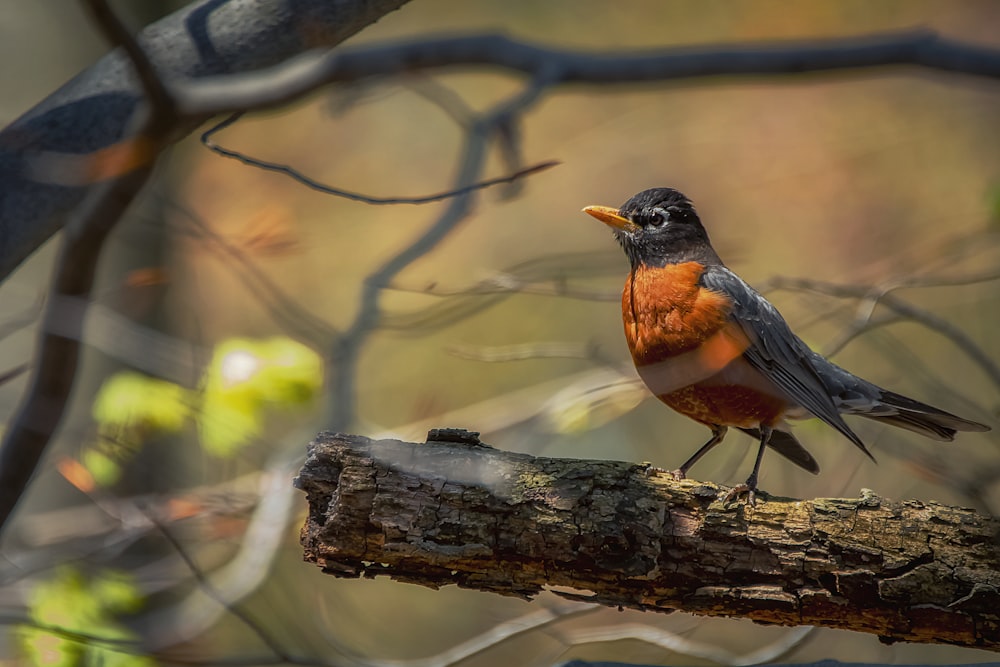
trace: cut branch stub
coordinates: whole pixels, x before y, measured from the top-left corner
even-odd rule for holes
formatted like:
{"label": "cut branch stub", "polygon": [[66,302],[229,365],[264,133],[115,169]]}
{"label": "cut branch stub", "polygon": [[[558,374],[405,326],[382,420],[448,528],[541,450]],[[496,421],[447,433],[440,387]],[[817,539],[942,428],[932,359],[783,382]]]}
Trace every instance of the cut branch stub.
{"label": "cut branch stub", "polygon": [[546,588],[570,598],[636,609],[744,617],[766,623],[836,627],[877,634],[887,641],[937,642],[1000,649],[1000,522],[970,510],[914,501],[893,504],[867,492],[857,499],[759,499],[756,507],[721,504],[717,485],[673,478],[644,466],[619,462],[545,458],[499,451],[481,443],[475,434],[444,428],[423,445],[322,432],[312,444],[296,485],[308,494],[309,514],[301,533],[306,558],[337,577],[385,576],[436,588],[448,584],[528,598]]}

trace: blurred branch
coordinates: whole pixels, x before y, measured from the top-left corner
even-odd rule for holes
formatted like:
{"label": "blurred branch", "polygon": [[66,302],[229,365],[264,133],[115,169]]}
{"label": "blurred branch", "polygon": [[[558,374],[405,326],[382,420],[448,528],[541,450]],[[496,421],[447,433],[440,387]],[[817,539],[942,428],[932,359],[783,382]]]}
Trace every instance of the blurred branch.
{"label": "blurred branch", "polygon": [[443,298],[441,302],[409,312],[387,313],[383,318],[383,328],[395,330],[399,335],[413,335],[442,328],[499,304],[510,296],[517,294],[558,297],[591,301],[621,301],[621,290],[590,289],[570,284],[572,278],[592,279],[602,274],[617,275],[621,272],[621,259],[610,253],[581,252],[550,255],[534,259],[503,269],[493,276],[468,287],[454,288],[443,288],[434,283],[421,287],[400,285],[396,280],[385,289]]}
{"label": "blurred branch", "polygon": [[512,96],[496,105],[475,119],[469,128],[459,164],[454,190],[462,193],[449,199],[447,208],[425,231],[364,279],[361,291],[358,313],[351,324],[334,344],[330,357],[332,374],[329,425],[335,429],[346,429],[356,418],[354,382],[356,382],[356,369],[362,350],[370,336],[381,323],[382,315],[380,304],[382,292],[402,270],[431,251],[451,233],[471,212],[476,190],[468,191],[468,186],[475,183],[485,164],[489,139],[514,115],[524,112],[534,104],[550,83],[547,72],[543,72]]}
{"label": "blurred branch", "polygon": [[35,303],[20,314],[12,317],[4,322],[0,323],[0,341],[1,341],[14,333],[27,327],[34,323],[38,319],[44,308],[44,299],[41,293],[40,293]]}
{"label": "blurred branch", "polygon": [[462,344],[453,344],[446,350],[451,354],[462,359],[494,363],[534,359],[553,358],[576,359],[598,361],[599,349],[597,345],[591,342],[569,341],[540,342],[523,343],[497,346],[477,346]]}
{"label": "blurred branch", "polygon": [[428,195],[412,197],[375,197],[345,190],[326,185],[307,176],[296,169],[287,165],[262,160],[234,150],[223,147],[212,140],[214,134],[236,122],[243,114],[234,114],[201,134],[201,141],[207,148],[220,155],[260,169],[283,174],[313,190],[351,200],[374,205],[421,204],[436,202],[500,184],[512,184],[518,180],[558,165],[559,161],[548,161],[514,171],[504,176],[480,181],[449,191]]}
{"label": "blurred branch", "polygon": [[916,66],[995,79],[1000,77],[1000,51],[950,39],[925,30],[917,30],[848,38],[818,39],[795,43],[719,44],[641,52],[603,54],[547,48],[497,34],[470,35],[364,47],[332,53],[308,53],[270,70],[187,82],[173,90],[185,114],[208,115],[286,104],[326,84],[428,69],[491,66],[532,76],[544,71],[550,73],[551,84],[620,84],[724,76],[760,76],[874,68],[895,65]]}
{"label": "blurred branch", "polygon": [[[208,577],[197,565],[168,527],[160,522],[154,516],[148,515],[150,520],[184,563],[198,584],[198,590],[221,610],[225,610],[238,619],[258,637],[274,655],[286,662],[294,662],[292,658],[272,635],[265,625],[237,606],[212,584]],[[212,622],[205,622],[204,613],[199,613],[195,619],[185,619],[185,626],[190,630],[194,628],[195,632],[187,635],[184,640],[193,638],[211,626]],[[168,632],[169,643],[176,643],[179,638]],[[272,535],[283,535],[283,530],[272,530]],[[205,600],[201,599],[199,608],[205,610]],[[193,611],[189,606],[188,612]]]}
{"label": "blurred branch", "polygon": [[681,610],[703,615],[742,617],[773,624],[835,627],[876,634],[886,641],[936,642],[1000,650],[998,519],[981,516],[970,510],[914,501],[894,504],[865,491],[859,499],[818,499],[806,502],[772,497],[754,507],[722,505],[718,485],[688,480],[678,482],[645,466],[617,462],[543,458],[494,450],[464,430],[431,431],[424,445],[325,433],[316,439],[295,484],[306,492],[311,510],[301,536],[306,557],[334,576],[351,578],[383,576],[436,588],[447,584],[530,599],[544,589],[570,599],[651,611]]}
{"label": "blurred branch", "polygon": [[274,320],[291,335],[317,348],[326,346],[339,335],[335,328],[303,306],[295,297],[280,287],[243,252],[218,234],[199,216],[191,209],[165,197],[161,203],[188,221],[170,222],[181,232],[202,242],[201,248],[213,253],[230,268],[243,284],[245,288],[267,311]]}
{"label": "blurred branch", "polygon": [[530,422],[534,429],[543,434],[565,434],[590,429],[619,417],[651,396],[630,365],[627,374],[611,366],[603,366],[542,382],[506,393],[441,414],[380,431],[376,438],[413,437],[426,432],[438,423],[473,423],[483,433],[495,434]]}
{"label": "blurred branch", "polygon": [[[285,0],[219,3],[214,0],[201,0],[147,28],[139,43],[149,52],[172,99],[176,100],[180,121],[175,128],[175,140],[212,115],[270,108],[295,100],[326,84],[439,68],[490,66],[535,76],[545,73],[549,84],[616,84],[688,79],[727,75],[762,76],[838,70],[865,70],[891,65],[917,66],[990,78],[1000,78],[1000,51],[967,44],[924,31],[780,44],[717,45],[636,53],[596,55],[590,52],[550,49],[498,35],[476,35],[418,41],[330,52],[306,49],[336,45],[371,22],[404,4],[406,0],[356,0],[332,4],[318,0],[300,0],[292,5]],[[111,54],[0,133],[0,171],[10,176],[0,181],[0,278],[5,276],[64,223],[69,211],[81,200],[83,189],[29,178],[31,159],[50,150],[73,156],[112,147],[134,114],[140,95],[120,53]],[[517,159],[515,119],[512,115],[499,127],[506,156]]]}
{"label": "blurred branch", "polygon": [[[84,182],[69,186],[32,177],[32,163],[45,153],[53,152],[66,157],[92,155],[115,145],[133,123],[144,96],[140,81],[130,67],[130,55],[120,50],[107,55],[0,132],[0,278],[4,278],[67,221],[88,190]],[[173,82],[194,77],[226,75],[274,65],[311,48],[335,46],[388,13],[401,7],[408,0],[348,0],[332,3],[327,0],[199,0],[145,28],[137,41],[141,49],[153,63],[160,82]],[[207,116],[183,114],[170,139],[175,140],[194,129]],[[138,70],[147,77],[152,68],[142,67]]]}
{"label": "blurred branch", "polygon": [[[269,574],[275,559],[287,537],[287,528],[292,518],[295,495],[289,482],[294,468],[301,459],[298,454],[279,453],[274,456],[257,482],[257,502],[247,529],[241,537],[239,552],[222,567],[210,575],[200,572],[170,532],[159,521],[157,526],[195,575],[200,586],[174,607],[158,610],[142,620],[149,630],[146,634],[148,649],[156,651],[192,640],[205,632],[225,613],[234,613],[246,626],[257,629],[260,624],[234,606],[252,593]],[[277,655],[287,657],[277,640],[262,632],[256,632],[262,641]]]}
{"label": "blurred branch", "polygon": [[338,663],[361,667],[450,667],[499,645],[517,636],[546,627],[573,616],[588,614],[601,608],[597,605],[563,602],[558,605],[539,609],[508,621],[498,623],[485,632],[468,640],[459,643],[442,652],[425,658],[386,660],[361,656],[343,646],[331,636],[330,642],[346,659],[342,658]]}
{"label": "blurred branch", "polygon": [[[767,282],[769,288],[815,292],[841,298],[854,298],[863,300],[859,310],[860,314],[851,330],[851,338],[869,329],[904,319],[914,321],[944,336],[978,365],[994,384],[1000,389],[1000,366],[966,333],[947,319],[911,304],[890,293],[895,286],[885,290],[879,290],[871,286],[833,283],[817,280],[776,276]],[[874,309],[879,302],[900,316],[887,320],[871,320]],[[984,275],[984,280],[993,280],[996,276],[991,272]],[[963,278],[961,284],[969,284],[969,278]],[[932,281],[926,281],[933,285],[940,284]]]}
{"label": "blurred branch", "polygon": [[[175,122],[174,106],[135,41],[101,0],[87,0],[85,4],[91,9],[99,27],[112,43],[123,45],[137,71],[145,94],[150,103],[138,130],[121,144],[120,166],[112,167],[111,171],[124,170],[122,175],[95,185],[67,225],[44,313],[36,360],[28,389],[0,444],[0,532],[25,490],[44,451],[60,422],[75,380],[85,310],[76,314],[63,307],[66,301],[88,302],[95,277],[97,265],[105,240],[150,177],[155,159]],[[98,165],[103,172],[108,165]]]}
{"label": "blurred branch", "polygon": [[[556,629],[553,634],[568,644],[574,646],[586,643],[637,640],[689,657],[708,660],[716,664],[737,667],[771,663],[799,646],[816,630],[808,626],[794,628],[778,639],[762,647],[743,654],[735,654],[722,648],[719,641],[701,642],[670,631],[648,625],[635,623],[624,623],[595,628],[585,628],[570,630]],[[615,667],[610,663],[604,663],[601,667]]]}

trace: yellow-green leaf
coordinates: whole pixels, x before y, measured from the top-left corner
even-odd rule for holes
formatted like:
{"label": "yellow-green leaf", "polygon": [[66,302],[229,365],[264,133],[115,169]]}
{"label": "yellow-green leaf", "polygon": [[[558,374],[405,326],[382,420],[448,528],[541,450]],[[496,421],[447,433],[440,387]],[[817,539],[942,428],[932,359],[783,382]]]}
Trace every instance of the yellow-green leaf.
{"label": "yellow-green leaf", "polygon": [[104,382],[94,401],[92,412],[95,421],[103,427],[115,427],[131,429],[147,429],[163,432],[175,432],[181,429],[190,412],[188,392],[179,385],[131,371],[123,371],[113,375]]}

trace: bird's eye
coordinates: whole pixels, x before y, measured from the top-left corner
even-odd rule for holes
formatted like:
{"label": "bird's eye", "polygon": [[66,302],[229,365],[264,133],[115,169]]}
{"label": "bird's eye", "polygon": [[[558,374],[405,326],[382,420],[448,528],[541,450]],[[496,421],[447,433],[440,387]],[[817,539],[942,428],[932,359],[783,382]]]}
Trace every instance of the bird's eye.
{"label": "bird's eye", "polygon": [[649,213],[647,217],[647,225],[654,227],[658,227],[665,223],[669,219],[669,214],[662,209],[655,209]]}

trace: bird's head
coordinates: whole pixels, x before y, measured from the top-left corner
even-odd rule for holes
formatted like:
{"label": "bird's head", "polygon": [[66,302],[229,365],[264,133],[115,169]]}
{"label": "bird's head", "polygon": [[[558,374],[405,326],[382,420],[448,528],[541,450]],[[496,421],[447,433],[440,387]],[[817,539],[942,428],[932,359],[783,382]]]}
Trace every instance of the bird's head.
{"label": "bird's head", "polygon": [[612,228],[617,239],[626,253],[633,267],[640,265],[658,266],[689,261],[699,261],[703,263],[719,263],[719,259],[712,247],[707,234],[690,199],[676,190],[668,188],[652,188],[639,193],[628,199],[619,209],[603,206],[588,206],[582,210]]}

